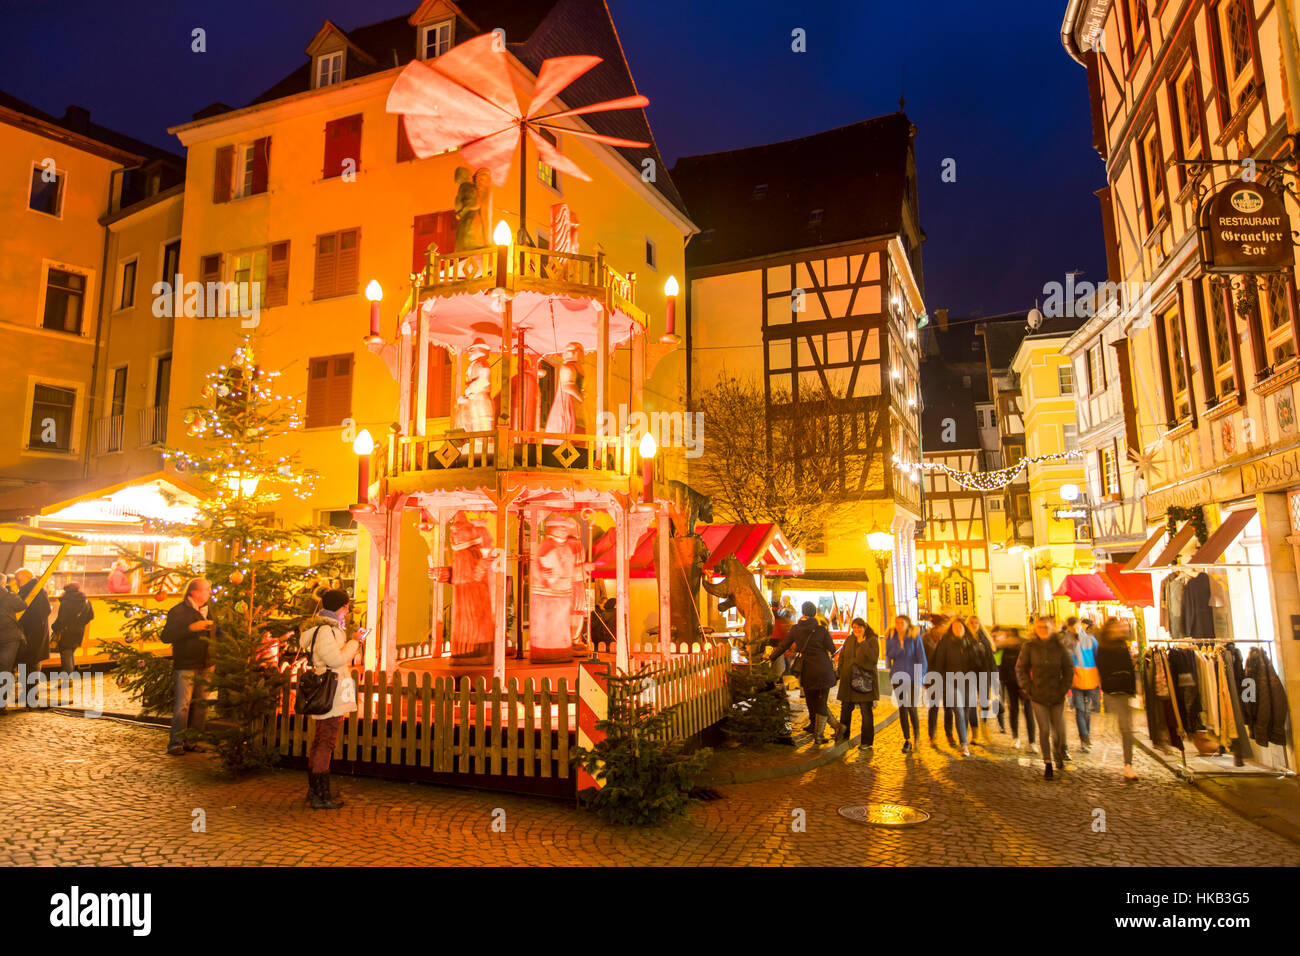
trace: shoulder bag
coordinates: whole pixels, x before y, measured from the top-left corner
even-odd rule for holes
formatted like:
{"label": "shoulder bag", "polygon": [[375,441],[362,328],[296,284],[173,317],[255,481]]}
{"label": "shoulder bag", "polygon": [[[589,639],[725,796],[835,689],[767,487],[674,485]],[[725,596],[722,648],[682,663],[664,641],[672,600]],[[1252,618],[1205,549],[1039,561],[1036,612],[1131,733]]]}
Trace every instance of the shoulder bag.
{"label": "shoulder bag", "polygon": [[327,668],[324,674],[317,674],[314,670],[314,651],[319,625],[313,631],[312,645],[308,655],[306,668],[299,673],[297,683],[297,694],[295,700],[295,712],[302,715],[316,716],[328,713],[333,707],[339,676],[331,669]]}

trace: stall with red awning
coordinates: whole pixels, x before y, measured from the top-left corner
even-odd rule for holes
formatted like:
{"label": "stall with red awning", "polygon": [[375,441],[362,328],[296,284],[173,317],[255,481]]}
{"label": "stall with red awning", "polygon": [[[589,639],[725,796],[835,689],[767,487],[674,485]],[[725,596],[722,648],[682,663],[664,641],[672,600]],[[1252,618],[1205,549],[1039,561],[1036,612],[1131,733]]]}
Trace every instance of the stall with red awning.
{"label": "stall with red awning", "polygon": [[[697,526],[697,531],[710,553],[704,564],[704,573],[709,576],[724,558],[733,555],[747,567],[767,575],[794,574],[795,553],[777,525],[772,523],[758,524],[727,523]],[[630,578],[655,578],[654,557],[657,546],[657,529],[651,528],[637,542],[631,558]],[[594,577],[608,579],[615,577],[615,540],[612,532],[607,532],[593,543],[591,560],[595,564]]]}

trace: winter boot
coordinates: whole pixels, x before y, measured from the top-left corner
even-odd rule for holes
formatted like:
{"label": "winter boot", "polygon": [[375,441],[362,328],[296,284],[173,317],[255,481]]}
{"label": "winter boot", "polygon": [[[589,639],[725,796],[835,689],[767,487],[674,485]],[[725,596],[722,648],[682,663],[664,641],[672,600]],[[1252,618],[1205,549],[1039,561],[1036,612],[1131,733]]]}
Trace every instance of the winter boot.
{"label": "winter boot", "polygon": [[814,728],[813,743],[817,746],[821,746],[827,743],[824,734],[827,718],[821,715],[817,715],[814,720]]}
{"label": "winter boot", "polygon": [[326,788],[327,784],[327,774],[309,773],[309,781],[311,805],[312,810],[327,810],[338,809],[340,805],[332,801]]}
{"label": "winter boot", "polygon": [[833,740],[847,740],[849,736],[848,727],[832,716],[828,716],[827,719],[832,729],[834,736]]}
{"label": "winter boot", "polygon": [[340,806],[344,804],[341,793],[332,789],[330,775],[327,771],[324,775],[323,792],[327,794],[330,800]]}

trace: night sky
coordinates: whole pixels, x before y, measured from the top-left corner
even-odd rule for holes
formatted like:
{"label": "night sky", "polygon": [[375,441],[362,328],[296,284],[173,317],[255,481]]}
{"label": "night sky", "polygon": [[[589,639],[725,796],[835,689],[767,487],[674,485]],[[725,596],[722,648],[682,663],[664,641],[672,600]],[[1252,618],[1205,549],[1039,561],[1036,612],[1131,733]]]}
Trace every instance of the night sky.
{"label": "night sky", "polygon": [[[1060,47],[1059,30],[1067,0],[927,0],[919,4],[868,0],[793,4],[786,0],[608,0],[638,87],[650,98],[650,122],[665,159],[792,138],[896,110],[904,75],[908,114],[916,126],[927,307],[949,307],[955,315],[996,314],[1030,307],[1045,285],[1076,269],[1095,281],[1106,273],[1099,209],[1093,192],[1104,184],[1104,166],[1091,146],[1085,73]],[[200,0],[186,3],[101,1],[13,4],[0,45],[0,89],[58,116],[70,102],[89,108],[94,121],[180,153],[179,143],[164,131],[215,100],[241,107],[305,60],[304,48],[327,16],[345,29],[415,10],[417,0]],[[190,30],[197,25],[207,29],[207,54],[190,52]],[[806,30],[807,53],[791,52],[791,30]],[[957,182],[941,182],[941,164],[955,158]]]}

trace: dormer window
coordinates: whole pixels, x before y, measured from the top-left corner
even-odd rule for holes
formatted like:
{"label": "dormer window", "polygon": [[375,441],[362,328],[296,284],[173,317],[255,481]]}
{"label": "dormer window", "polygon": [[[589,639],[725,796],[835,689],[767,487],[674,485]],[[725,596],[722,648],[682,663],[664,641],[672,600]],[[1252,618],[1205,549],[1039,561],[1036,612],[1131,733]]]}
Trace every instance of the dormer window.
{"label": "dormer window", "polygon": [[756,199],[762,199],[767,195],[768,189],[768,183],[761,183],[753,187],[753,197]]}
{"label": "dormer window", "polygon": [[821,225],[824,219],[824,209],[819,208],[811,211],[809,215],[809,226],[817,226]]}
{"label": "dormer window", "polygon": [[447,52],[452,45],[454,24],[453,18],[437,22],[420,27],[420,41],[421,59],[427,60],[435,58]]}
{"label": "dormer window", "polygon": [[323,54],[316,58],[315,83],[317,89],[340,83],[344,77],[344,50],[331,53]]}

